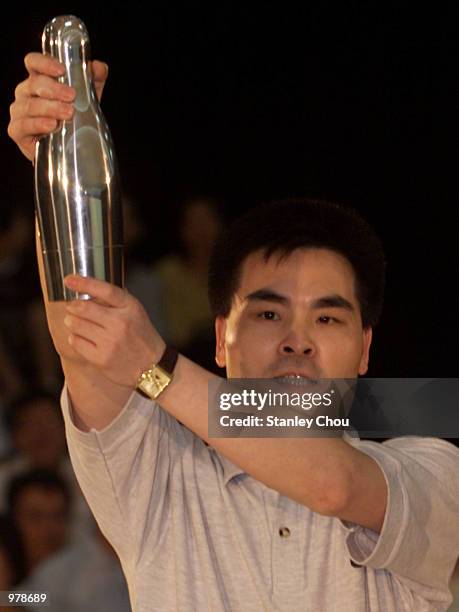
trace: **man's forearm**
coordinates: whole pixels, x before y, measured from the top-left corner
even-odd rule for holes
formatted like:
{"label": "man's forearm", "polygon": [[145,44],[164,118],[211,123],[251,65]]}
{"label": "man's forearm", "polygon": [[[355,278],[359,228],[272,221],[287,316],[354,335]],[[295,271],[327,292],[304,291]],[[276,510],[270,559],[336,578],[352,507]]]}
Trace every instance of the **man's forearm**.
{"label": "man's forearm", "polygon": [[[333,438],[270,439],[208,438],[208,385],[210,380],[219,378],[180,355],[174,371],[174,380],[159,397],[159,403],[165,410],[250,475],[272,488],[319,513],[335,516],[364,525],[376,530],[380,529],[384,515],[387,495],[384,476],[373,459],[352,447],[341,439]],[[101,373],[117,385],[125,387],[127,394],[132,391],[142,371],[160,360],[165,344],[149,320],[144,310],[135,298],[119,288],[95,279],[73,276],[66,279],[67,287],[94,296],[95,300],[69,303],[67,309],[69,316],[66,324],[71,334],[73,349],[90,363],[99,366]]]}
{"label": "man's forearm", "polygon": [[121,411],[130,394],[130,390],[107,379],[98,368],[81,358],[73,349],[68,341],[69,331],[64,322],[67,315],[66,302],[49,302],[47,293],[46,282],[39,233],[37,223],[36,230],[36,250],[41,287],[45,306],[47,322],[56,351],[59,355],[66,382],[71,398],[75,424],[84,431],[88,431],[92,428],[99,430],[107,426]]}
{"label": "man's forearm", "polygon": [[93,428],[100,431],[107,427],[119,414],[131,394],[130,390],[123,386],[116,385],[102,376],[99,370],[91,366],[77,367],[71,363],[62,361],[63,369],[73,412],[73,419],[76,426],[83,431],[89,431]]}
{"label": "man's forearm", "polygon": [[208,438],[208,385],[210,380],[218,378],[180,355],[174,374],[174,380],[159,397],[159,403],[164,409],[244,471],[271,488],[319,513],[337,517],[367,526],[377,531],[381,528],[386,504],[386,487],[383,474],[373,459],[357,450],[340,438]]}

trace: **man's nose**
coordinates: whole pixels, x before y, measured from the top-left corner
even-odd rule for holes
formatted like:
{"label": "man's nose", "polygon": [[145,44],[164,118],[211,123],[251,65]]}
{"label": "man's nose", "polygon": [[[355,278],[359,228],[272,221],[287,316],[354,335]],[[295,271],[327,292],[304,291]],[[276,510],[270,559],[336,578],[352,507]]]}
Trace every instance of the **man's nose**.
{"label": "man's nose", "polygon": [[279,349],[283,355],[304,355],[313,356],[316,350],[313,340],[303,325],[302,328],[291,329],[280,344]]}

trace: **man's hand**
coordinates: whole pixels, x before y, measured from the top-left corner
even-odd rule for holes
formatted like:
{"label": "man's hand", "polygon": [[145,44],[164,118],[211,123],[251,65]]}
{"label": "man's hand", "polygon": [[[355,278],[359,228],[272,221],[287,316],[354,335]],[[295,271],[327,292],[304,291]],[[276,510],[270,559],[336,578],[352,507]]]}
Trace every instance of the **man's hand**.
{"label": "man's hand", "polygon": [[[36,52],[27,54],[24,61],[29,76],[16,87],[14,101],[10,107],[10,122],[8,126],[8,134],[27,158],[32,161],[35,154],[35,144],[40,137],[49,133],[56,129],[60,120],[70,120],[73,115],[73,102],[76,92],[73,88],[58,82],[57,78],[64,74],[66,68],[58,60],[48,55]],[[91,64],[92,74],[97,95],[100,101],[108,73],[108,66],[100,61],[94,60]]]}
{"label": "man's hand", "polygon": [[66,307],[67,313],[64,322],[70,333],[68,340],[75,352],[84,358],[86,362],[100,370],[106,378],[119,385],[134,388],[142,371],[159,361],[165,349],[165,343],[154,328],[140,302],[126,291],[106,282],[87,277],[72,275],[65,278],[66,286],[77,292],[91,295],[92,300],[76,300],[68,303]]}

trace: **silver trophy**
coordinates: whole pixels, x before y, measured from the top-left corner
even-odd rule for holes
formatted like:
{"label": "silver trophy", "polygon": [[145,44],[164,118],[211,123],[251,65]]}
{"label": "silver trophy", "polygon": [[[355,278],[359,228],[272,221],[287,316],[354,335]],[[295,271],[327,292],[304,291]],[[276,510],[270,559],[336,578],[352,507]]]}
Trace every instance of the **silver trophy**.
{"label": "silver trophy", "polygon": [[43,53],[51,55],[66,65],[66,73],[58,79],[76,89],[75,113],[71,120],[61,122],[56,130],[38,141],[35,158],[35,199],[49,300],[89,299],[88,295],[75,293],[64,286],[64,277],[70,273],[94,277],[123,287],[123,245],[122,212],[118,170],[111,134],[97,99],[89,67],[90,49],[88,32],[80,19],[70,15],[56,17],[45,26],[42,38]]}

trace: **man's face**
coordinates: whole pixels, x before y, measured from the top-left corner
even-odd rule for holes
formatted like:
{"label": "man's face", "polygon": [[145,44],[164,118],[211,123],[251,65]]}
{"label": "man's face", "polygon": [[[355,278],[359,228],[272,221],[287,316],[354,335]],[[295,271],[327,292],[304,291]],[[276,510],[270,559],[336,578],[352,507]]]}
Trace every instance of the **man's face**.
{"label": "man's face", "polygon": [[27,458],[33,467],[48,468],[54,468],[58,465],[64,454],[66,449],[64,426],[62,419],[55,405],[49,400],[45,398],[38,398],[28,404],[17,417],[13,437],[14,445],[21,455]]}
{"label": "man's face", "polygon": [[66,501],[63,493],[57,490],[49,490],[39,485],[31,485],[24,489],[16,503],[15,514],[15,522],[23,540],[28,557],[35,562],[43,560],[58,550],[65,544],[69,525]]}
{"label": "man's face", "polygon": [[228,378],[267,378],[290,375],[299,375],[309,378],[354,378],[367,372],[372,333],[371,328],[363,330],[360,310],[355,291],[355,280],[352,267],[344,257],[329,249],[296,249],[282,260],[275,253],[267,262],[259,251],[248,256],[242,266],[239,287],[234,296],[231,310],[227,318],[218,317],[216,321],[216,359],[219,367],[226,367]]}

